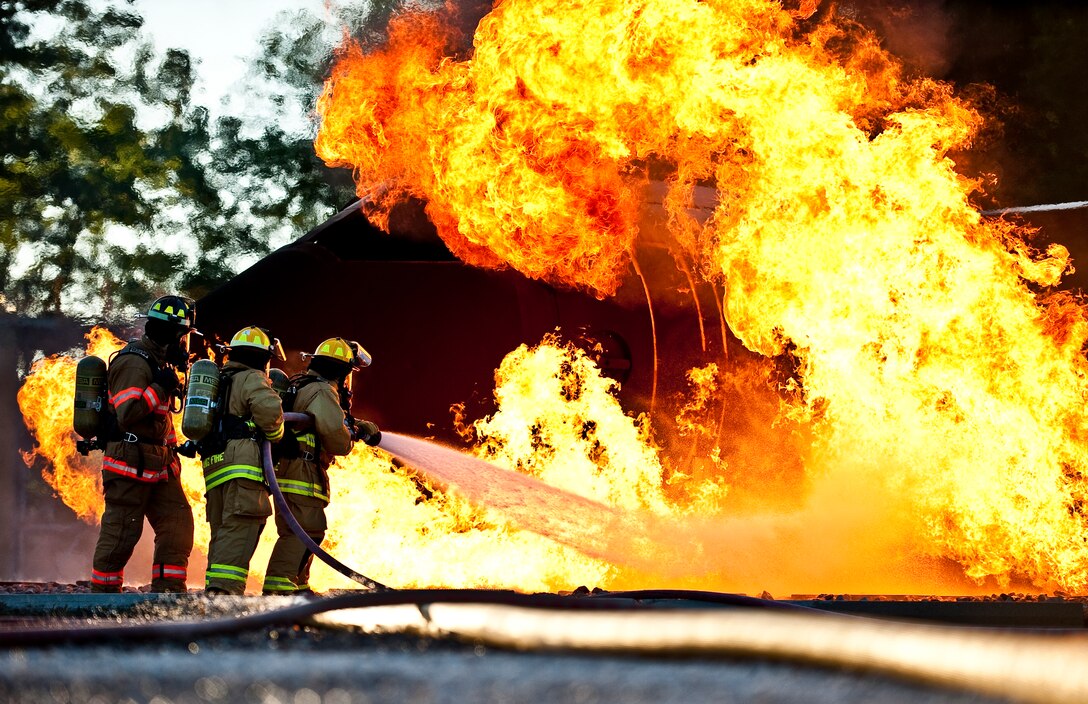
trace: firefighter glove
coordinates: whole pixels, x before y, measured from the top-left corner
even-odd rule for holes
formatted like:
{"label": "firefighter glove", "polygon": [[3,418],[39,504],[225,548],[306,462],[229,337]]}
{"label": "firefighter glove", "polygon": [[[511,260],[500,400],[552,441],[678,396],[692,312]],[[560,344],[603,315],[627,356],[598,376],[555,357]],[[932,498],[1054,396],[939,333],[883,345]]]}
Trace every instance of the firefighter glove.
{"label": "firefighter glove", "polygon": [[164,367],[159,369],[154,373],[153,382],[162,387],[168,396],[172,396],[179,386],[179,382],[178,377],[175,371],[172,367]]}
{"label": "firefighter glove", "polygon": [[193,440],[189,440],[176,448],[177,454],[190,458],[195,458],[198,451],[198,443]]}
{"label": "firefighter glove", "polygon": [[373,422],[361,420],[355,420],[354,427],[354,440],[361,440],[370,446],[374,446],[378,445],[381,439],[381,434],[377,425]]}

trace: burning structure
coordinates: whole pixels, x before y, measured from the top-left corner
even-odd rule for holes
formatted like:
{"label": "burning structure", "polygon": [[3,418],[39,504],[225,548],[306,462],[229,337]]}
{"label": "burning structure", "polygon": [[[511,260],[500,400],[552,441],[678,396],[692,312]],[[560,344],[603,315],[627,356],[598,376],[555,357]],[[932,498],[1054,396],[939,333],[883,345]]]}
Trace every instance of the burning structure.
{"label": "burning structure", "polygon": [[[476,453],[573,492],[669,523],[636,566],[579,554],[519,532],[451,495],[423,489],[381,455],[361,451],[335,469],[332,543],[389,584],[558,588],[586,582],[611,587],[656,583],[745,590],[966,591],[974,580],[1019,580],[1035,589],[1083,590],[1088,582],[1084,547],[1086,323],[1082,304],[1057,288],[1069,270],[1069,249],[1040,242],[1006,219],[983,217],[970,201],[977,183],[956,169],[983,117],[943,83],[909,77],[867,32],[835,18],[809,22],[804,11],[758,0],[718,2],[573,3],[559,13],[544,5],[507,0],[480,22],[471,58],[450,59],[451,27],[441,13],[409,12],[393,20],[387,45],[373,52],[345,45],[322,98],[319,155],[354,170],[360,203],[200,301],[201,326],[224,336],[241,325],[267,325],[297,350],[333,333],[359,337],[378,360],[357,394],[365,414],[388,428],[447,438],[471,431]],[[303,275],[308,286],[247,300],[255,280],[294,281]],[[555,329],[598,361],[547,340]]]}

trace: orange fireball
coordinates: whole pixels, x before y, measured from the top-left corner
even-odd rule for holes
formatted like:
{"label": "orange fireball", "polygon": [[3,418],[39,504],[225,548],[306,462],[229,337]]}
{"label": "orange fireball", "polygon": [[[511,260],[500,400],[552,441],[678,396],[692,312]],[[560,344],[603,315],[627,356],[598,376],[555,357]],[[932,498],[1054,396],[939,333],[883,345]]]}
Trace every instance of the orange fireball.
{"label": "orange fireball", "polygon": [[[631,254],[644,238],[667,242],[681,265],[726,287],[722,303],[729,327],[750,350],[770,357],[789,351],[797,369],[783,397],[780,418],[802,421],[811,432],[794,514],[781,515],[782,501],[768,496],[766,516],[739,525],[714,501],[702,504],[704,545],[721,544],[730,530],[758,547],[719,565],[723,584],[744,573],[834,589],[867,583],[865,573],[920,570],[929,560],[954,559],[971,579],[1028,579],[1041,588],[1088,589],[1088,529],[1082,515],[1088,459],[1083,401],[1088,395],[1088,368],[1081,352],[1088,335],[1083,307],[1069,298],[1045,294],[1068,268],[1068,251],[1059,246],[1035,253],[1011,225],[983,220],[969,200],[976,184],[957,171],[953,155],[969,146],[983,119],[945,83],[908,79],[872,35],[833,14],[814,27],[797,24],[812,4],[793,14],[770,0],[582,0],[559,4],[504,0],[478,25],[470,58],[455,60],[447,49],[451,30],[438,15],[410,11],[393,20],[388,45],[371,53],[345,45],[318,105],[323,120],[316,148],[327,163],[351,167],[377,221],[403,196],[420,196],[450,249],[471,265],[513,267],[529,276],[609,295],[627,273]],[[668,233],[638,232],[642,193],[650,177],[665,181]],[[666,457],[659,469],[629,481],[621,506],[671,477]],[[695,186],[714,184],[718,201],[696,218]],[[791,559],[800,544],[825,557],[819,565]],[[729,472],[709,442],[708,478]],[[709,389],[713,380],[705,369],[691,378]],[[504,436],[508,454],[518,433],[506,429]],[[518,450],[520,465],[538,466]],[[681,516],[692,507],[667,507]]]}
{"label": "orange fireball", "polygon": [[[36,362],[18,394],[18,403],[28,428],[36,439],[37,446],[23,457],[30,465],[35,454],[48,462],[42,472],[43,477],[79,518],[90,523],[98,523],[104,509],[101,484],[101,464],[99,455],[81,456],[76,452],[73,428],[73,394],[77,359],[63,355],[55,355]],[[106,359],[125,344],[104,328],[96,328],[87,335],[87,354]]]}

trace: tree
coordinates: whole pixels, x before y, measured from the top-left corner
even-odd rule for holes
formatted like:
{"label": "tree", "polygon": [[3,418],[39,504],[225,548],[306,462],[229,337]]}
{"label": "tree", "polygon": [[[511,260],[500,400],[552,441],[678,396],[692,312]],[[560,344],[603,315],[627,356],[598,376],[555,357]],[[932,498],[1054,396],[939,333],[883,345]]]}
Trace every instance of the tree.
{"label": "tree", "polygon": [[[0,260],[0,274],[5,308],[16,313],[58,312],[66,308],[91,318],[99,313],[82,306],[88,294],[99,297],[108,314],[121,305],[145,301],[147,286],[168,282],[163,273],[180,264],[183,256],[144,243],[148,228],[185,159],[172,151],[168,137],[189,118],[188,100],[193,78],[187,54],[173,50],[158,60],[140,36],[141,17],[115,4],[96,11],[86,0],[25,0],[0,4],[0,134],[5,150],[0,169],[0,234],[4,247]],[[162,126],[141,127],[142,115],[164,115]],[[113,283],[99,275],[105,265],[116,276]],[[136,244],[127,248],[121,242],[125,231]],[[51,35],[43,29],[51,25],[60,25]]]}
{"label": "tree", "polygon": [[193,294],[203,294],[230,274],[223,262],[265,255],[272,244],[298,236],[317,225],[350,202],[355,194],[350,172],[326,167],[314,152],[313,141],[316,134],[316,117],[312,111],[334,57],[333,49],[342,38],[343,27],[355,27],[355,38],[372,46],[382,42],[390,17],[404,6],[403,0],[379,0],[345,6],[338,10],[339,27],[304,11],[284,11],[261,37],[261,53],[254,58],[244,94],[250,99],[213,125],[208,176],[228,197],[217,211],[206,209],[193,223],[193,235],[200,258],[183,276],[184,287]]}
{"label": "tree", "polygon": [[196,73],[187,52],[171,49],[158,56],[141,33],[142,20],[128,2],[100,6],[87,0],[24,0],[0,5],[0,136],[5,147],[0,169],[0,281],[4,310],[20,314],[70,313],[89,320],[125,318],[157,295],[176,288],[197,297],[231,277],[238,267],[267,253],[275,241],[292,238],[321,222],[352,197],[349,175],[327,169],[312,152],[313,126],[291,129],[281,117],[293,110],[305,114],[311,110],[335,39],[322,37],[323,23],[312,17],[268,33],[258,62],[263,86],[274,111],[256,119],[229,115],[211,123],[207,109],[190,103]]}

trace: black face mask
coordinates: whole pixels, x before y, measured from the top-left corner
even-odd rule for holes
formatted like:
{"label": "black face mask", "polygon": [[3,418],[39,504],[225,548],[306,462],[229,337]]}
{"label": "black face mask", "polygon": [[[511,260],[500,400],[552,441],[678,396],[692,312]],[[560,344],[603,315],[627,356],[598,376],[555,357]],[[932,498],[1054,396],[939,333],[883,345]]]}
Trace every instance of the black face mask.
{"label": "black face mask", "polygon": [[189,361],[188,335],[186,330],[186,334],[182,334],[179,338],[166,347],[165,361],[183,371],[187,370]]}
{"label": "black face mask", "polygon": [[346,383],[346,378],[338,381],[338,392],[341,408],[347,411],[350,411],[351,405],[352,392],[350,388]]}

